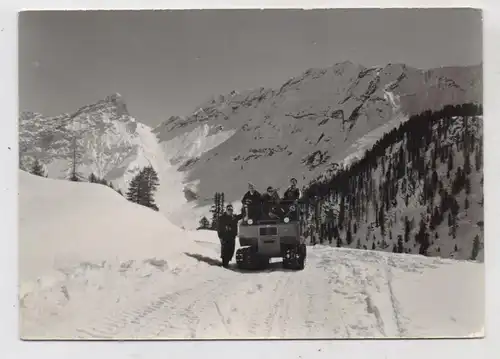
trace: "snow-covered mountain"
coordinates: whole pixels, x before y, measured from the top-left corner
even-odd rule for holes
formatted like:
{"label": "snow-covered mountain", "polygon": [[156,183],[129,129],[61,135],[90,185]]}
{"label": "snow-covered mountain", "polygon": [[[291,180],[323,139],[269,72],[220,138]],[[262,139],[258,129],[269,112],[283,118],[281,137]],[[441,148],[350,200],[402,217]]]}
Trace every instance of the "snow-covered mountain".
{"label": "snow-covered mountain", "polygon": [[214,231],[185,231],[175,227],[159,213],[127,201],[108,187],[97,184],[72,182],[39,177],[20,171],[19,176],[19,244],[19,290],[20,334],[23,339],[131,339],[294,338],[352,338],[481,336],[484,326],[484,263],[321,246],[309,246],[307,265],[303,271],[283,271],[280,263],[272,263],[268,270],[249,274],[232,267],[225,269],[219,265],[220,244]]}
{"label": "snow-covered mountain", "polygon": [[23,112],[20,117],[19,130],[21,168],[28,168],[33,160],[37,158],[44,164],[51,178],[66,178],[70,170],[74,153],[77,158],[77,170],[80,175],[86,177],[91,173],[111,181],[118,180],[127,175],[127,170],[133,167],[134,162],[140,159],[143,145],[140,140],[140,133],[150,131],[146,126],[137,122],[128,112],[124,102],[119,94],[114,94],[99,102],[80,108],[74,113],[47,118],[37,113]]}
{"label": "snow-covered mountain", "polygon": [[120,94],[113,94],[98,102],[82,107],[73,113],[47,118],[38,113],[26,112],[21,113],[19,124],[20,169],[28,170],[35,159],[39,160],[44,166],[49,178],[68,178],[76,154],[76,169],[80,177],[87,178],[91,173],[112,183],[114,187],[126,192],[130,181],[139,170],[148,165],[153,165],[159,175],[161,186],[157,194],[157,203],[165,214],[186,202],[181,180],[182,175],[166,159],[151,128],[139,122],[129,114],[124,100]]}
{"label": "snow-covered mountain", "polygon": [[224,192],[228,201],[237,201],[247,189],[247,182],[251,180],[261,191],[270,185],[282,190],[288,185],[290,177],[297,177],[301,186],[335,168],[340,163],[372,145],[384,133],[397,126],[411,115],[430,109],[438,109],[448,104],[457,104],[482,101],[481,66],[440,68],[427,71],[418,70],[401,64],[390,64],[384,67],[367,68],[347,61],[328,68],[308,70],[299,76],[292,78],[277,89],[261,88],[214,97],[197,108],[189,117],[172,117],[153,130],[166,153],[172,154],[170,160],[185,172],[185,180],[196,193],[200,204],[208,202],[215,192]]}
{"label": "snow-covered mountain", "polygon": [[25,112],[20,115],[20,168],[28,169],[34,158],[38,158],[45,166],[51,179],[67,177],[74,153],[78,154],[77,171],[86,178],[91,172],[109,181],[125,192],[132,177],[141,167],[152,164],[159,173],[160,187],[155,197],[161,211],[178,225],[195,228],[202,215],[207,215],[215,192],[224,192],[226,200],[238,201],[251,181],[261,190],[270,185],[282,190],[294,175],[301,186],[336,168],[337,164],[368,148],[387,131],[403,122],[411,115],[426,109],[437,109],[447,104],[460,104],[466,102],[482,102],[482,67],[452,67],[423,71],[399,64],[368,68],[347,61],[324,69],[310,69],[286,82],[278,89],[261,88],[214,96],[196,108],[193,113],[185,117],[173,116],[153,129],[135,120],[128,112],[123,98],[116,94],[94,104],[80,108],[75,113],[46,118],[40,114]]}

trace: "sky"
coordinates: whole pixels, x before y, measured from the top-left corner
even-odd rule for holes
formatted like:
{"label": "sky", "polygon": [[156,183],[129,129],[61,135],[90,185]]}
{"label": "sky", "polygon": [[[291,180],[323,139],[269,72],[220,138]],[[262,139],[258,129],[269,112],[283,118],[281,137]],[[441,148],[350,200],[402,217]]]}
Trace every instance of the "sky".
{"label": "sky", "polygon": [[388,63],[402,63],[424,69],[441,66],[474,65],[482,63],[482,15],[478,10],[454,9],[338,9],[334,10],[216,10],[146,11],[28,11],[19,15],[19,110],[39,112],[46,116],[55,116],[98,101],[113,93],[121,93],[131,115],[147,125],[155,126],[174,115],[188,115],[199,105],[215,95],[259,87],[278,87],[288,79],[314,67],[327,67],[346,60],[366,66],[382,66]]}

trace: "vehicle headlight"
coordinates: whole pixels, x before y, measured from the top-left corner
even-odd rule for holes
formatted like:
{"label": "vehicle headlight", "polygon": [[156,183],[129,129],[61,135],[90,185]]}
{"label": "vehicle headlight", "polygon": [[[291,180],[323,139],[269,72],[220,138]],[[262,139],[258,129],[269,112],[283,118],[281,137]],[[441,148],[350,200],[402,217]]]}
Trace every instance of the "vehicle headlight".
{"label": "vehicle headlight", "polygon": [[284,220],[285,223],[288,223],[289,222],[289,218],[287,217],[285,217]]}
{"label": "vehicle headlight", "polygon": [[251,225],[252,223],[253,225],[253,220],[251,219],[250,219],[246,222]]}

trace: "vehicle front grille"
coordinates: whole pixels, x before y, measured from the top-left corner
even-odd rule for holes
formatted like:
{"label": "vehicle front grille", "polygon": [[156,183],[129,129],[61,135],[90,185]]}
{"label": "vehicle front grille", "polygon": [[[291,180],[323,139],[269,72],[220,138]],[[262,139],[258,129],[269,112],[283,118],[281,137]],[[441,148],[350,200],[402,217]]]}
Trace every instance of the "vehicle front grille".
{"label": "vehicle front grille", "polygon": [[261,227],[259,230],[259,234],[262,236],[268,236],[277,235],[277,227]]}

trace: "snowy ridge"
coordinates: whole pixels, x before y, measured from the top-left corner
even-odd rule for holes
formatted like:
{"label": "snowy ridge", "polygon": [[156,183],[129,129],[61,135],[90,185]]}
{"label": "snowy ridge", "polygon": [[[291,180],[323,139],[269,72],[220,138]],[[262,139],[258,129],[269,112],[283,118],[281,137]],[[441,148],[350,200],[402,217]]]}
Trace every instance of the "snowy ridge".
{"label": "snowy ridge", "polygon": [[272,263],[270,270],[248,274],[232,268],[225,270],[218,265],[219,243],[214,231],[183,231],[173,225],[157,212],[128,202],[111,189],[97,184],[76,183],[33,176],[20,171],[20,326],[22,338],[102,339],[241,338],[289,338],[432,337],[477,335],[483,332],[484,265],[472,262],[318,246],[310,247],[306,268],[299,272],[283,271],[279,263]]}
{"label": "snowy ridge", "polygon": [[126,172],[128,164],[134,160],[141,144],[137,142],[137,121],[129,115],[124,102],[119,94],[114,94],[94,104],[82,107],[74,113],[50,118],[45,118],[39,114],[25,112],[21,114],[19,126],[20,154],[20,169],[27,169],[36,158],[43,162],[50,178],[67,178],[71,167],[71,161],[75,152],[77,157],[77,171],[83,177],[88,177],[91,173],[111,181],[119,180]]}
{"label": "snowy ridge", "polygon": [[236,131],[234,130],[224,131],[221,125],[214,127],[207,124],[203,124],[189,132],[186,132],[178,136],[171,140],[162,142],[161,145],[169,161],[175,164],[188,166],[189,164],[185,161],[194,161],[204,153],[218,146],[232,136]]}

